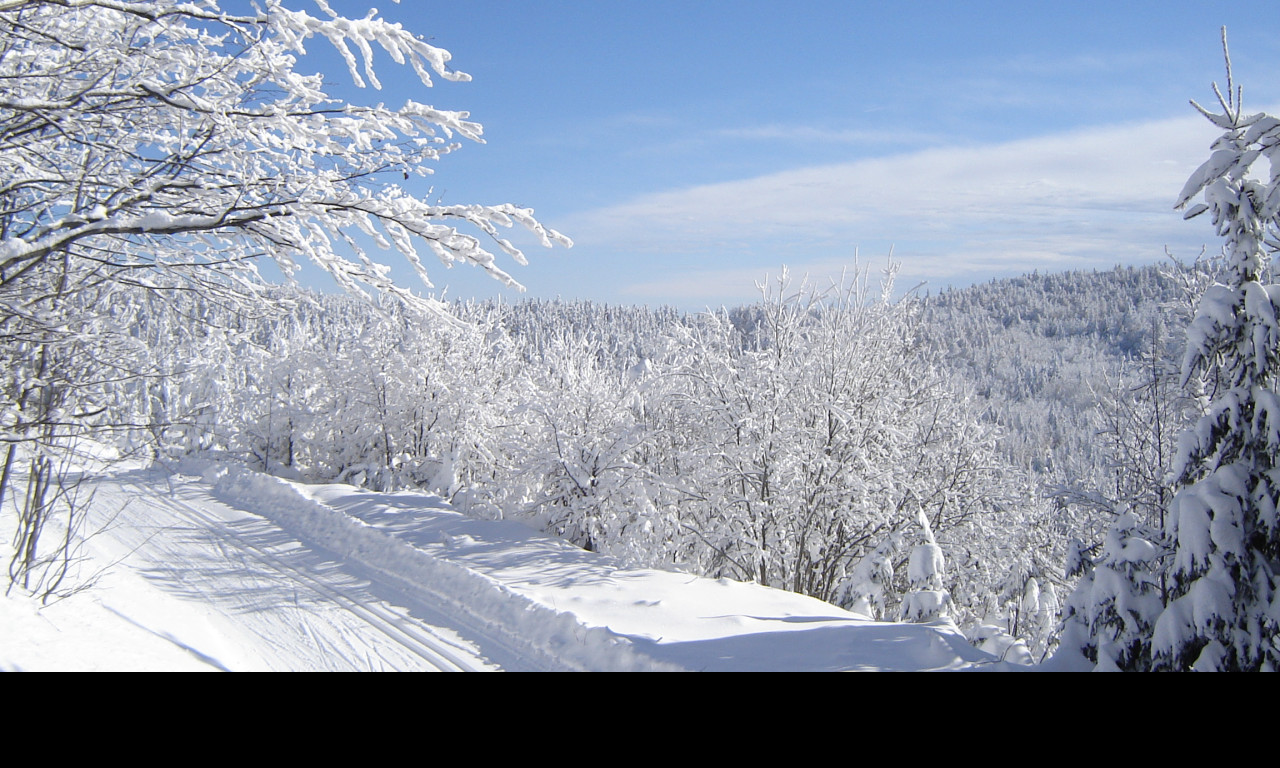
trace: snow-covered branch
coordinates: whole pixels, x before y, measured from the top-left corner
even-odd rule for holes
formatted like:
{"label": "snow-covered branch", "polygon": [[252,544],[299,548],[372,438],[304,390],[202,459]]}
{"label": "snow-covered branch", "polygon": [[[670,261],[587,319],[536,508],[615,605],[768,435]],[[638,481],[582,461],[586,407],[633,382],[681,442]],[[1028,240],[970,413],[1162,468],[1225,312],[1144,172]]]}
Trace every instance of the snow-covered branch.
{"label": "snow-covered branch", "polygon": [[[525,255],[496,229],[520,224],[543,246],[571,244],[566,237],[538,223],[531,210],[505,205],[438,206],[417,198],[391,181],[432,172],[432,164],[459,145],[448,142],[456,136],[481,143],[483,130],[465,112],[442,110],[411,100],[398,109],[344,104],[326,96],[321,79],[295,71],[296,56],[312,38],[322,38],[344,57],[357,84],[379,87],[375,51],[379,49],[395,64],[410,67],[425,87],[436,77],[463,82],[470,77],[449,68],[449,53],[374,15],[348,20],[318,1],[318,16],[269,0],[254,16],[224,14],[216,3],[122,2],[111,0],[28,0],[0,4],[0,271],[0,285],[12,292],[54,253],[78,257],[90,249],[117,251],[116,262],[163,266],[179,254],[217,249],[219,262],[248,264],[233,254],[266,254],[291,273],[296,255],[306,256],[346,286],[391,290],[384,271],[347,245],[363,234],[406,257],[425,282],[428,275],[413,244],[424,243],[444,264],[471,263],[517,289],[520,285],[496,263],[498,251],[524,265]],[[457,230],[455,223],[476,229],[474,236]]]}

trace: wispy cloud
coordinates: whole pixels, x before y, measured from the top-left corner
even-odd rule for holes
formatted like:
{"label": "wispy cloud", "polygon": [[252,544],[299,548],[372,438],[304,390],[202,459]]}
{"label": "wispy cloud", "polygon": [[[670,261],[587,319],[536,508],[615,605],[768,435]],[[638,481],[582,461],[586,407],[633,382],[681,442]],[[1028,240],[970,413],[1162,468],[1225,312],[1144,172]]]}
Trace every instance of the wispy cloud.
{"label": "wispy cloud", "polygon": [[714,136],[719,139],[797,143],[817,143],[862,145],[909,144],[919,145],[940,143],[944,137],[940,134],[878,129],[844,129],[819,126],[773,123],[756,126],[724,129],[715,132]]}
{"label": "wispy cloud", "polygon": [[1194,117],[1108,127],[979,147],[926,149],[889,157],[785,171],[753,178],[646,195],[620,205],[582,213],[563,223],[584,250],[607,257],[612,254],[644,254],[649,273],[622,289],[628,295],[661,299],[661,292],[686,300],[732,294],[748,298],[760,267],[787,261],[819,265],[850,258],[856,246],[883,253],[893,243],[906,280],[961,280],[1030,269],[1101,266],[1157,260],[1167,244],[1184,251],[1213,238],[1207,227],[1181,222],[1171,205],[1185,178],[1205,157],[1214,129],[1201,119]]}

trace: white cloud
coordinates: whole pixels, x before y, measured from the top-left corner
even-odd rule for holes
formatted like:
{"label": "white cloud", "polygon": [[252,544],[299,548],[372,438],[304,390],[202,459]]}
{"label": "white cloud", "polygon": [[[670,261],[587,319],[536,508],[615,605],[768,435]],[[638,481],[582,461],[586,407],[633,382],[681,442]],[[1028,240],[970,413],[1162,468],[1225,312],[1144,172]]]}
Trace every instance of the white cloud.
{"label": "white cloud", "polygon": [[785,171],[754,178],[647,195],[623,204],[579,214],[562,223],[583,249],[602,255],[639,254],[651,259],[651,274],[623,289],[627,295],[659,297],[660,290],[691,299],[715,276],[751,288],[742,276],[749,271],[759,277],[758,265],[835,261],[862,245],[864,254],[894,243],[896,257],[903,262],[903,280],[941,280],[1043,268],[1100,267],[1159,259],[1166,244],[1183,249],[1214,239],[1206,225],[1182,222],[1171,206],[1186,177],[1205,158],[1215,130],[1195,115],[1185,118],[1100,128],[979,147],[923,149],[890,157]]}
{"label": "white cloud", "polygon": [[718,138],[751,141],[763,141],[783,143],[876,145],[893,144],[909,144],[923,145],[940,143],[944,137],[938,134],[877,129],[833,129],[819,126],[771,123],[749,127],[733,128],[718,130],[713,135]]}

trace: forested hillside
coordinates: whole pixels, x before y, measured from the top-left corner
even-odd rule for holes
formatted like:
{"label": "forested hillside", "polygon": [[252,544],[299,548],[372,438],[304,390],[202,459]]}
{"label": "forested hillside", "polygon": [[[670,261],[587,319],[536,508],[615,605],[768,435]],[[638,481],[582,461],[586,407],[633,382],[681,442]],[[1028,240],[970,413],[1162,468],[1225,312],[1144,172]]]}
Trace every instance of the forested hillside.
{"label": "forested hillside", "polygon": [[[1118,460],[1116,440],[1137,439],[1116,434],[1117,429],[1138,429],[1138,424],[1121,425],[1117,420],[1138,417],[1127,412],[1152,401],[1154,384],[1161,399],[1176,401],[1178,370],[1185,345],[1185,330],[1200,292],[1212,280],[1213,263],[1182,266],[1171,262],[1164,265],[1118,268],[1107,271],[1048,273],[994,281],[933,296],[926,300],[926,336],[949,371],[972,384],[989,418],[1004,427],[1003,448],[1008,457],[1054,486],[1080,487],[1112,474],[1105,468]],[[1166,437],[1175,439],[1176,427]]]}
{"label": "forested hillside", "polygon": [[[1070,541],[1095,546],[1112,515],[1115,494],[1149,491],[1111,486],[1112,468],[1141,434],[1106,430],[1121,413],[1139,430],[1153,327],[1163,372],[1165,348],[1177,347],[1184,283],[1199,277],[1150,268],[1018,278],[922,298],[893,299],[892,286],[861,276],[824,290],[784,276],[755,304],[703,315],[575,302],[458,302],[429,318],[347,297],[276,287],[270,300],[290,311],[261,317],[187,291],[156,291],[109,308],[153,373],[99,384],[102,430],[127,451],[146,450],[165,462],[193,453],[229,456],[266,472],[314,481],[348,482],[380,490],[411,488],[435,491],[476,516],[520,518],[590,550],[612,553],[632,563],[753,581],[809,594],[883,618],[951,616],[975,639],[1024,636],[1037,658],[1052,647]],[[912,553],[923,547],[942,556],[934,571],[912,565]],[[128,347],[117,331],[97,337]]]}
{"label": "forested hillside", "polygon": [[1053,505],[1055,522],[1068,552],[1068,568],[1096,553],[1119,510],[1134,509],[1150,526],[1162,526],[1169,499],[1167,477],[1174,459],[1178,434],[1200,414],[1204,402],[1178,386],[1186,329],[1200,292],[1210,283],[1220,264],[1210,260],[1188,265],[1176,263],[1104,271],[1037,274],[982,284],[928,298],[928,335],[949,370],[974,388],[987,418],[1000,425],[1002,454],[1013,464],[1028,471]]}

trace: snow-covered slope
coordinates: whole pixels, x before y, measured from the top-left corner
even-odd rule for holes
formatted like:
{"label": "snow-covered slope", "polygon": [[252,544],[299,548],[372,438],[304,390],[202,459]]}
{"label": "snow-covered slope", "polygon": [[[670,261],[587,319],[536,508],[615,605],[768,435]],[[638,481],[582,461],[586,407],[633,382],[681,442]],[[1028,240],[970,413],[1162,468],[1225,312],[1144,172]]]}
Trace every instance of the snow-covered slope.
{"label": "snow-covered slope", "polygon": [[1003,667],[946,625],[880,624],[806,597],[754,585],[651,570],[631,570],[510,521],[476,521],[452,510],[439,497],[410,493],[378,494],[343,485],[307,486],[215,464],[187,465],[173,475],[156,470],[119,471],[96,481],[94,517],[81,578],[105,568],[95,587],[38,611],[27,599],[0,599],[0,669],[431,670],[917,670]]}

